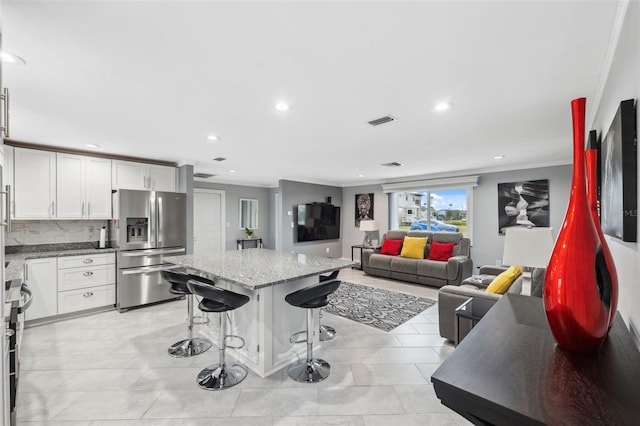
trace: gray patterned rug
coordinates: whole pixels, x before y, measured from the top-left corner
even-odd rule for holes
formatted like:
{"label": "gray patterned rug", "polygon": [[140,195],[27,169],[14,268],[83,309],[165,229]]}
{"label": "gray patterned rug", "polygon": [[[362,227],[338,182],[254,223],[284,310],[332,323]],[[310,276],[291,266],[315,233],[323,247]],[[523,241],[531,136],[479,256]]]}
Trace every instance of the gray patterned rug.
{"label": "gray patterned rug", "polygon": [[330,313],[386,331],[389,331],[402,324],[425,310],[437,302],[433,300],[400,293],[347,282],[342,282],[337,291],[330,296],[330,303],[323,310]]}

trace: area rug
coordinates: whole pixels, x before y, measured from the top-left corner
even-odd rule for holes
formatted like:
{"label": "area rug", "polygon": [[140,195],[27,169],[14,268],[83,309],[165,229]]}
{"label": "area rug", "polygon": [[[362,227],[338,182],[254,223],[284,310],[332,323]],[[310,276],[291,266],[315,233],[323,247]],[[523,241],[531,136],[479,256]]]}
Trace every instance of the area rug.
{"label": "area rug", "polygon": [[330,296],[330,302],[323,310],[330,313],[386,331],[390,331],[417,315],[436,303],[435,301],[402,293],[346,282],[342,282],[337,291]]}

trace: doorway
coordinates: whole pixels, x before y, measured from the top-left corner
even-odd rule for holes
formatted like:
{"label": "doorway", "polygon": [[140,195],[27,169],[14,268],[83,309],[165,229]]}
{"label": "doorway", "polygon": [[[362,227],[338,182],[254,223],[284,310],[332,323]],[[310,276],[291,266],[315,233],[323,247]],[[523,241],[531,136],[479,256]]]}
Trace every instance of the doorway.
{"label": "doorway", "polygon": [[225,250],[225,191],[199,188],[194,188],[194,254],[201,254],[221,252]]}

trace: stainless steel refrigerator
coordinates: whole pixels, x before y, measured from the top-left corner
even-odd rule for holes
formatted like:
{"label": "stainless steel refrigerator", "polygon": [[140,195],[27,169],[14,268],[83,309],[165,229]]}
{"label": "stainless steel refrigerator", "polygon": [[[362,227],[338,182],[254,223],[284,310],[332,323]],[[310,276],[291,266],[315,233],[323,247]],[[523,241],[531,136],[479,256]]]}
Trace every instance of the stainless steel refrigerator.
{"label": "stainless steel refrigerator", "polygon": [[186,194],[169,192],[129,190],[118,190],[113,193],[113,206],[114,216],[110,226],[111,239],[117,249],[116,307],[121,312],[131,307],[167,300],[177,297],[169,292],[170,284],[162,279],[161,270],[177,268],[175,266],[163,261],[163,255],[177,255],[186,253]]}

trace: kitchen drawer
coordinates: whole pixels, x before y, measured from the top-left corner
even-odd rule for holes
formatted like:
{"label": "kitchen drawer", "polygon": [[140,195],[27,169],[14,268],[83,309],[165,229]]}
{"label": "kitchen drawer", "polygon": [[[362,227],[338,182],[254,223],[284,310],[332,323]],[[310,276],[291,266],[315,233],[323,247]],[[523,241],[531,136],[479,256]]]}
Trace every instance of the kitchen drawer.
{"label": "kitchen drawer", "polygon": [[109,263],[108,265],[90,266],[80,268],[58,269],[58,291],[64,291],[106,285],[115,283],[115,265]]}
{"label": "kitchen drawer", "polygon": [[63,314],[88,309],[106,306],[115,304],[115,284],[82,289],[58,292],[58,314]]}
{"label": "kitchen drawer", "polygon": [[115,253],[106,253],[104,254],[92,254],[84,256],[66,256],[58,257],[58,269],[74,268],[79,267],[83,267],[95,265],[115,264]]}

